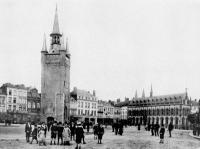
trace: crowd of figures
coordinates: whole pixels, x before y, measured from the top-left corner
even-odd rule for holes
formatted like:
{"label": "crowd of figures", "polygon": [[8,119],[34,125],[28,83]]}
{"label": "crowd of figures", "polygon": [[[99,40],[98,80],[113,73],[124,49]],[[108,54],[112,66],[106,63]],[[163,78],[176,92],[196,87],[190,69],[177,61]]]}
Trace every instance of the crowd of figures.
{"label": "crowd of figures", "polygon": [[[50,145],[71,145],[70,142],[71,141],[75,141],[76,143],[76,149],[80,149],[81,147],[81,143],[86,144],[85,139],[84,131],[83,127],[83,123],[79,122],[72,122],[68,123],[66,122],[64,123],[53,121],[47,124],[43,123],[37,124],[32,124],[29,122],[26,123],[25,128],[26,137],[26,141],[32,144],[34,140],[35,140],[37,144],[46,146],[46,139],[47,131],[50,131],[51,137]],[[98,144],[100,144],[103,142],[101,141],[104,133],[104,129],[100,123],[99,124],[95,124],[93,127],[94,138],[95,140],[98,139]],[[89,133],[89,127],[88,125],[87,130]]]}
{"label": "crowd of figures", "polygon": [[[150,124],[147,124],[147,126],[145,128],[146,131],[151,131],[151,136],[159,136],[160,138],[160,142],[158,143],[164,143],[165,128],[164,124],[161,124],[161,125],[158,123],[154,124],[154,123]],[[169,137],[172,137],[171,133],[174,128],[173,124],[170,122],[169,126],[168,124]],[[138,130],[140,130],[140,124],[138,124]]]}

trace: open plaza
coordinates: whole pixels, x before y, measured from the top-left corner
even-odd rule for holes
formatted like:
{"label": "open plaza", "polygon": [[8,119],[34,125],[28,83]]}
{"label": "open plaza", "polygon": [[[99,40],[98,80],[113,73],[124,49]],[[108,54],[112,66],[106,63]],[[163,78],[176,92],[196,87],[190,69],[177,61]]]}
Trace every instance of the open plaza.
{"label": "open plaza", "polygon": [[[164,144],[159,144],[159,136],[151,136],[151,134],[148,130],[147,132],[142,126],[139,132],[136,127],[132,126],[124,128],[124,132],[122,136],[116,135],[112,132],[111,126],[105,127],[105,133],[103,137],[102,144],[97,144],[97,140],[94,140],[92,129],[91,128],[89,134],[85,133],[85,138],[86,144],[82,144],[82,149],[200,149],[200,141],[190,136],[191,131],[185,130],[177,130],[175,129],[172,133],[172,138],[169,137],[167,130],[165,136]],[[26,143],[24,128],[26,126],[22,124],[16,124],[9,126],[4,126],[2,123],[0,126],[0,148],[3,149],[74,149],[76,145],[75,141],[71,141],[71,146],[54,145],[50,145],[50,132],[47,132],[46,143],[47,141],[47,146],[40,146],[34,142],[32,144]]]}

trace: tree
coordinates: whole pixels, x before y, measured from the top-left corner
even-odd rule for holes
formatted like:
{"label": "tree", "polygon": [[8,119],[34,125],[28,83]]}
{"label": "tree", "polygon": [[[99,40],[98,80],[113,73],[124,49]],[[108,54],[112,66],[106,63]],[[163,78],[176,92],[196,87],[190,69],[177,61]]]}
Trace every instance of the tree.
{"label": "tree", "polygon": [[195,114],[189,114],[188,116],[188,120],[191,124],[195,124],[197,121],[197,113],[193,113]]}

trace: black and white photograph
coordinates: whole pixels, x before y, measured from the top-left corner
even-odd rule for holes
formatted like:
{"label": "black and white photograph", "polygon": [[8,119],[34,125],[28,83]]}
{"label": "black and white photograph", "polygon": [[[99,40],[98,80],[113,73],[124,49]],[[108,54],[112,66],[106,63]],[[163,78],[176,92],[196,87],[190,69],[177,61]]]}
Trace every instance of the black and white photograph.
{"label": "black and white photograph", "polygon": [[0,149],[200,149],[200,0],[0,0],[0,136]]}

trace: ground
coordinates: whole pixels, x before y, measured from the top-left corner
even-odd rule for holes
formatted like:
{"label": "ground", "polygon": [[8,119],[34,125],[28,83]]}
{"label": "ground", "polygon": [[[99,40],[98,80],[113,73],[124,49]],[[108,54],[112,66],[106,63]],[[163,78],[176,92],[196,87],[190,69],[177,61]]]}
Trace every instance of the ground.
{"label": "ground", "polygon": [[[143,127],[141,131],[137,131],[136,127],[129,127],[124,129],[124,131],[123,136],[116,135],[111,131],[111,127],[109,127],[105,129],[105,133],[103,137],[103,144],[97,144],[97,140],[93,140],[93,134],[91,133],[86,135],[85,139],[87,144],[82,145],[82,149],[200,149],[200,140],[194,138],[188,135],[189,131],[178,130],[174,130],[172,133],[172,138],[169,138],[168,131],[166,131],[165,136],[165,140],[164,144],[159,144],[159,137],[151,136],[150,132],[145,131]],[[75,142],[71,141],[72,145],[68,146],[50,145],[50,133],[48,133],[47,138],[47,146],[39,146],[34,142],[33,144],[29,144],[25,142],[25,140],[24,125],[14,125],[7,127],[0,125],[0,148],[3,149],[59,149],[74,149],[75,147]]]}

